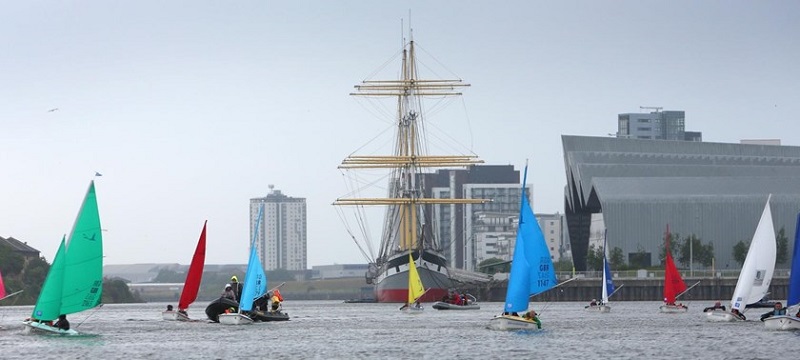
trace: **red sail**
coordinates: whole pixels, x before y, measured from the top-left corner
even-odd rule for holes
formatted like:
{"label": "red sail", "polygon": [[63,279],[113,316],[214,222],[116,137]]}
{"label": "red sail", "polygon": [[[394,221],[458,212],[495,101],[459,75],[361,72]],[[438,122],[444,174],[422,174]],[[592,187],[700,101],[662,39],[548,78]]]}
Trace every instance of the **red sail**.
{"label": "red sail", "polygon": [[189,268],[182,292],[180,298],[178,306],[179,309],[184,310],[188,308],[188,306],[196,300],[203,273],[205,253],[206,243],[206,221],[204,224],[193,258]]}
{"label": "red sail", "polygon": [[0,299],[4,298],[6,296],[6,292],[3,281],[2,276],[2,274],[0,274]]}
{"label": "red sail", "polygon": [[676,267],[672,258],[669,243],[670,234],[668,225],[665,239],[666,249],[665,269],[664,292],[664,301],[669,304],[675,303],[676,296],[683,292],[687,288]]}

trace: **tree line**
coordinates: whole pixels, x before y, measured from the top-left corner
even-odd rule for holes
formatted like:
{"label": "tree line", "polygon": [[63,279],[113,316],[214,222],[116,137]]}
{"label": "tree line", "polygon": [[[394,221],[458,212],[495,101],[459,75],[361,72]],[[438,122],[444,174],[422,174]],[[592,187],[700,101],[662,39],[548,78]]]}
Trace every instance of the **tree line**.
{"label": "tree line", "polygon": [[[26,257],[16,252],[5,244],[0,244],[0,270],[7,293],[12,293],[23,289],[23,292],[0,302],[0,306],[17,305],[31,305],[35,304],[51,264],[43,257]],[[104,278],[101,303],[120,303],[143,302],[136,295],[131,293],[126,283],[121,279],[112,279]]]}
{"label": "tree line", "polygon": [[[666,256],[666,244],[669,240],[670,255],[684,268],[690,267],[690,262],[707,267],[711,266],[715,257],[715,251],[713,242],[704,242],[694,234],[683,237],[678,233],[672,233],[661,242],[659,255],[660,265],[663,267]],[[642,264],[632,263],[627,265],[622,249],[615,247],[609,251],[609,263],[612,269],[623,270],[643,268]],[[786,265],[788,260],[788,241],[784,226],[776,234],[777,254],[776,265]],[[604,251],[602,246],[596,247],[591,245],[587,254],[587,270],[601,271]],[[734,259],[741,267],[744,262],[749,248],[749,241],[740,240],[732,249]],[[632,253],[630,257],[636,259],[636,253]],[[638,253],[646,254],[641,248]]]}

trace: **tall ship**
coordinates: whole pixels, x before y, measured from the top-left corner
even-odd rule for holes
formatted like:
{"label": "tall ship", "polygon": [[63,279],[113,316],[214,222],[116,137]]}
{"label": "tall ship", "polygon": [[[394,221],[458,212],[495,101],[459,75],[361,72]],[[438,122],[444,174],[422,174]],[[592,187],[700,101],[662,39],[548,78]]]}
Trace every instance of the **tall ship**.
{"label": "tall ship", "polygon": [[[345,172],[350,173],[383,171],[386,175],[379,184],[386,184],[386,197],[356,197],[363,192],[355,190],[351,193],[354,197],[341,197],[333,203],[341,209],[352,206],[355,213],[362,213],[363,208],[376,205],[384,207],[383,224],[379,247],[373,259],[366,255],[372,252],[369,241],[365,241],[370,251],[361,250],[370,263],[366,276],[366,283],[374,285],[375,299],[379,302],[407,302],[410,261],[414,261],[426,291],[419,301],[426,302],[441,300],[453,286],[442,244],[434,236],[432,214],[434,205],[464,206],[463,204],[476,204],[488,201],[483,199],[457,199],[453,193],[449,198],[437,198],[432,196],[425,182],[435,171],[443,169],[463,168],[484,162],[470,152],[464,155],[440,154],[430,154],[426,131],[426,109],[433,108],[445,98],[461,96],[460,89],[470,86],[459,79],[423,79],[419,76],[414,39],[410,37],[403,41],[402,50],[399,54],[401,66],[398,78],[393,80],[365,80],[355,86],[355,91],[349,95],[360,97],[385,98],[397,107],[392,112],[392,125],[395,134],[389,141],[393,142],[390,155],[351,155],[344,159],[338,168]],[[358,223],[358,229],[364,232],[365,225]]]}

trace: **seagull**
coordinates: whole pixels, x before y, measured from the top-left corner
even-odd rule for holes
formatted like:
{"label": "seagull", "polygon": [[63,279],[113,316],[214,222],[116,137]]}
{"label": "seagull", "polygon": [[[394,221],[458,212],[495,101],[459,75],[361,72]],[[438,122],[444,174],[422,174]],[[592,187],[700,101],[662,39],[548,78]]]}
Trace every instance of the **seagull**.
{"label": "seagull", "polygon": [[47,111],[49,113],[54,112],[60,109],[58,108],[53,108]]}

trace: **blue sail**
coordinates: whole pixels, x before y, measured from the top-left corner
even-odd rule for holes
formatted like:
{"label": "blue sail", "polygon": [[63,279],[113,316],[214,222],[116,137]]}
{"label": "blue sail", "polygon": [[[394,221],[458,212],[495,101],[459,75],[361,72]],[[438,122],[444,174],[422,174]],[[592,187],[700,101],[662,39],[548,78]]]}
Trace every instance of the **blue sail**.
{"label": "blue sail", "polygon": [[796,227],[796,229],[791,270],[789,286],[789,293],[787,303],[788,306],[792,306],[800,303],[800,214],[799,212]]}
{"label": "blue sail", "polygon": [[251,252],[247,270],[245,277],[241,300],[241,311],[248,311],[252,310],[254,300],[262,295],[266,292],[267,277],[256,251],[254,246]]}
{"label": "blue sail", "polygon": [[606,297],[607,296],[613,293],[615,289],[612,279],[612,278],[608,261],[604,258],[605,276],[605,280],[604,278],[606,290],[605,288]]}
{"label": "blue sail", "polygon": [[260,227],[260,223],[263,215],[263,204],[259,209],[256,221],[253,237],[250,248],[250,255],[244,281],[242,292],[240,307],[240,311],[248,311],[252,310],[254,300],[264,294],[266,291],[267,278],[260,260],[258,256],[255,241],[257,239]]}
{"label": "blue sail", "polygon": [[521,204],[516,241],[509,280],[504,311],[509,312],[521,312],[527,310],[530,296],[535,295],[555,287],[557,283],[553,264],[543,235],[526,196],[525,187],[527,175],[527,165],[522,185]]}
{"label": "blue sail", "polygon": [[613,284],[612,277],[610,270],[607,253],[608,253],[607,246],[607,229],[604,238],[603,252],[604,256],[603,258],[604,268],[604,287],[602,297],[603,303],[608,302],[608,297],[614,292],[615,288]]}

